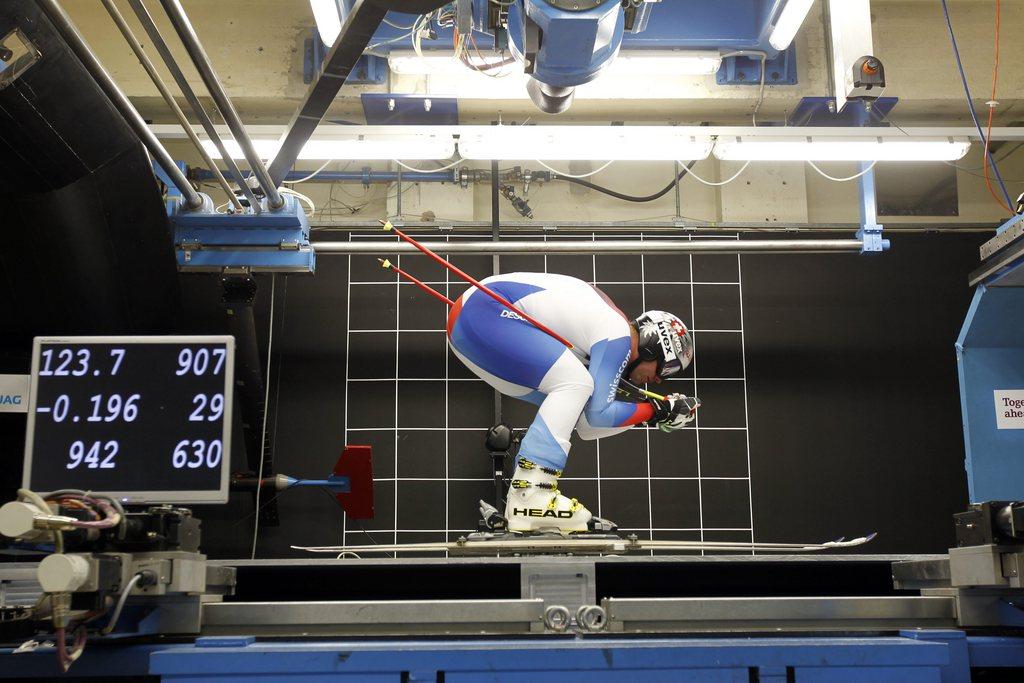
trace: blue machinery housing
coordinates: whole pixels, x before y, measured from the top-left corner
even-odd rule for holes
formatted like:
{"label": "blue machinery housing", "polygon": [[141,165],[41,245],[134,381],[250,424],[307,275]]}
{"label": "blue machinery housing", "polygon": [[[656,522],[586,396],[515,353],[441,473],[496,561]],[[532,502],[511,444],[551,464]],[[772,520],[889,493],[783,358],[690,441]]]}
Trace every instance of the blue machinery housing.
{"label": "blue machinery housing", "polygon": [[1024,222],[1024,216],[1016,216],[1001,227],[994,241],[999,249],[973,279],[977,286],[974,297],[956,345],[958,363],[969,491],[971,503],[993,500],[1018,500],[1021,496],[1021,483],[1024,479],[1024,252],[1024,245],[1020,237]]}

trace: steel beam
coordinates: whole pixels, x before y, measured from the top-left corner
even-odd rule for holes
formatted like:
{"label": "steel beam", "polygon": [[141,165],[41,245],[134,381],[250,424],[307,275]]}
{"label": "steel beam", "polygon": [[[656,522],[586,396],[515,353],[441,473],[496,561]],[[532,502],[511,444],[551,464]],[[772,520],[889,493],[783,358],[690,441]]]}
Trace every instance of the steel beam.
{"label": "steel beam", "polygon": [[221,187],[234,207],[236,211],[242,211],[243,207],[228,184],[218,167],[206,151],[177,102],[122,15],[112,0],[101,0],[111,17],[163,98],[165,102],[172,111],[205,163],[210,167],[210,175]]}
{"label": "steel beam", "polygon": [[191,185],[183,173],[146,123],[97,58],[72,21],[57,0],[39,0],[39,4],[67,43],[112,103],[118,110],[183,196],[186,205],[192,209],[199,209],[203,204],[203,198]]}
{"label": "steel beam", "polygon": [[[242,173],[226,148],[221,138],[220,132],[208,115],[191,87],[149,12],[141,0],[127,0],[132,8],[151,41],[155,50],[159,53],[162,59],[199,122],[210,139],[220,152],[226,166],[254,211],[258,213],[260,209],[260,204],[246,182]],[[183,131],[179,131],[183,135],[188,135]],[[178,125],[172,128],[179,129]]]}
{"label": "steel beam", "polygon": [[236,109],[227,95],[214,68],[184,10],[178,0],[160,0],[164,9],[210,94],[237,142],[268,200],[269,208],[276,209],[284,206],[284,201],[277,189],[279,182],[272,181],[266,167],[256,151]]}
{"label": "steel beam", "polygon": [[[289,123],[281,141],[279,150],[269,169],[271,182],[276,185],[283,181],[286,174],[294,165],[300,152],[323,119],[336,96],[387,14],[387,9],[365,0],[355,0],[346,17],[340,33],[324,60],[321,74],[310,86],[303,101]],[[166,4],[177,0],[160,0]]]}
{"label": "steel beam", "polygon": [[[437,253],[482,255],[535,254],[737,254],[766,253],[861,253],[862,241],[854,239],[801,239],[797,240],[693,240],[664,241],[650,240],[567,241],[458,241],[423,244]],[[414,246],[408,244],[377,240],[353,242],[313,242],[311,246],[320,255],[372,255],[401,253],[418,253]]]}
{"label": "steel beam", "polygon": [[787,597],[781,598],[648,598],[630,599],[608,598],[601,602],[607,614],[609,631],[646,633],[671,632],[825,630],[831,631],[864,630],[922,627],[955,627],[957,617],[956,601],[951,597]]}
{"label": "steel beam", "polygon": [[240,633],[256,635],[311,635],[372,634],[403,635],[499,634],[528,633],[532,624],[540,622],[545,603],[540,599],[520,600],[464,600],[304,602],[242,602],[208,603],[203,606],[202,635],[232,635]]}

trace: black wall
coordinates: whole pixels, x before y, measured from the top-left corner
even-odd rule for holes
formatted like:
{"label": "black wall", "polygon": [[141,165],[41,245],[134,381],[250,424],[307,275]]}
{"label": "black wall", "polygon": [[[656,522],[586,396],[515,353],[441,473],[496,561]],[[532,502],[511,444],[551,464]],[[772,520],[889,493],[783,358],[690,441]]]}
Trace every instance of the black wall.
{"label": "black wall", "polygon": [[[978,235],[927,235],[896,237],[892,251],[881,256],[807,255],[742,257],[741,276],[754,538],[764,541],[816,540],[879,531],[880,536],[865,552],[940,552],[952,543],[950,515],[967,503],[953,343],[969,301],[966,274],[976,263]],[[349,325],[365,317],[384,321],[379,327],[391,330],[395,314],[415,316],[401,327],[418,329],[444,311],[405,287],[396,307],[394,286],[349,285],[349,258],[325,257],[314,278],[277,278],[273,432],[278,470],[308,476],[329,468],[345,440],[345,426],[361,413],[393,410],[394,383],[350,383],[346,408],[344,377],[392,377],[395,337],[345,335]],[[493,406],[487,387],[449,382],[448,396],[400,383],[400,403],[430,404],[433,416],[447,400],[449,425],[480,426],[480,430],[437,433],[400,430],[397,445],[391,433],[350,432],[349,443],[374,443],[377,477],[398,480],[398,523],[395,517],[395,482],[378,482],[378,519],[363,524],[377,542],[429,540],[437,534],[394,533],[394,529],[433,528],[446,506],[450,529],[469,528],[475,516],[475,499],[489,492],[486,482],[454,482],[454,478],[485,478],[488,465],[480,444]],[[260,556],[290,555],[289,545],[341,543],[370,543],[357,523],[343,521],[333,501],[318,491],[290,491],[280,498],[282,527],[260,530]],[[629,461],[643,436],[629,433],[601,441],[599,458],[593,444],[575,443],[566,478],[588,476],[599,461],[603,477],[647,476],[646,465]],[[649,515],[645,485],[602,483],[602,513],[625,525]],[[445,362],[430,335],[402,334],[398,376],[438,373]],[[741,470],[742,434],[701,440],[704,469]],[[745,488],[703,483],[703,508],[728,517],[731,508],[748,515]],[[222,555],[249,549],[252,518],[221,535],[221,527],[208,524]],[[648,451],[653,458],[689,457],[690,442],[682,434],[677,441],[660,441]],[[591,258],[548,258],[547,269],[582,276]],[[532,415],[532,407],[505,399],[504,417],[525,427]],[[437,477],[439,452],[447,443],[449,486],[402,480]],[[579,481],[562,487],[597,509],[595,484]],[[695,280],[724,268],[722,256],[715,261],[694,259]],[[676,509],[693,509],[693,491],[682,483],[674,490]],[[376,277],[361,257],[352,257],[352,281]],[[405,264],[424,277],[438,277],[423,261],[407,259]],[[448,378],[470,377],[449,353]],[[503,268],[543,268],[544,264],[508,259]],[[484,258],[461,263],[476,274],[486,274]],[[714,350],[717,367],[731,364],[730,350]],[[709,411],[731,398],[704,395]],[[706,538],[741,538],[747,534],[707,533]],[[355,340],[346,371],[346,336]],[[614,494],[616,485],[639,493],[635,496]],[[694,534],[663,534],[654,536],[693,538]],[[246,500],[231,513],[252,508]]]}
{"label": "black wall", "polygon": [[976,265],[981,235],[941,235],[894,237],[891,253],[859,257],[764,256],[744,258],[744,285],[755,529],[760,540],[880,532],[870,551],[938,552],[954,543],[949,516],[968,502],[954,344],[969,303],[968,274]]}
{"label": "black wall", "polygon": [[[967,503],[953,343],[970,299],[965,277],[975,264],[980,236],[944,234],[895,237],[892,251],[883,255],[788,255],[741,258],[743,343],[749,427],[750,477],[754,538],[763,541],[809,541],[880,531],[880,537],[865,552],[940,552],[952,543],[950,515]],[[274,302],[270,425],[277,470],[305,477],[326,473],[340,452],[355,413],[346,409],[346,376],[378,376],[377,367],[393,368],[395,348],[359,337],[348,356],[349,325],[361,317],[415,316],[403,330],[444,315],[407,287],[396,306],[394,285],[349,285],[374,276],[362,257],[323,257],[314,276],[260,276],[257,323],[266,350],[270,302]],[[449,425],[464,424],[474,428],[444,433],[442,441],[432,432],[401,434],[396,457],[394,431],[373,443],[377,477],[398,480],[400,526],[395,524],[395,481],[378,483],[378,519],[364,524],[378,543],[395,539],[394,530],[439,514],[430,506],[445,508],[453,533],[475,519],[475,499],[490,489],[485,483],[449,481],[446,487],[401,480],[435,472],[440,444],[447,443],[449,475],[454,479],[486,476],[487,460],[482,448],[483,426],[490,423],[494,400],[485,387],[451,381],[447,398],[400,384],[402,401],[447,403]],[[287,491],[279,499],[281,526],[260,529],[258,557],[298,556],[291,544],[331,544],[369,542],[357,523],[344,521],[333,499],[318,490]],[[207,552],[216,557],[250,556],[254,518],[251,496],[234,494],[229,506],[202,509]],[[628,475],[637,436],[629,433],[602,441],[600,459],[591,444],[574,445],[567,476],[585,476],[594,463],[605,467],[602,477]],[[215,277],[181,276],[189,332],[216,332],[223,329]],[[446,362],[450,379],[470,377],[452,356],[437,366],[434,338],[403,334],[398,367],[436,374]],[[0,416],[5,470],[15,476],[21,457],[22,416]],[[602,483],[602,514],[621,521],[648,516],[649,498],[610,497]],[[394,397],[394,384],[349,383],[348,402],[365,406]],[[748,511],[745,489],[732,493],[711,487],[702,491],[706,509]],[[717,453],[738,468],[741,444],[702,445],[701,462],[712,467]],[[689,457],[683,439],[650,448],[653,458]],[[505,416],[524,427],[533,409],[506,399]],[[584,261],[548,258],[547,269],[583,275]],[[592,485],[582,481],[563,487],[596,509]],[[720,349],[704,354],[705,363],[729,366],[734,351]],[[407,258],[406,264],[421,275],[438,275],[423,262]],[[724,266],[695,259],[693,273],[712,272]],[[462,263],[482,275],[489,258]],[[541,269],[544,265],[510,260],[504,267]],[[366,442],[381,436],[351,432],[348,442]],[[399,541],[427,540],[434,535],[397,534]],[[8,478],[6,496],[18,476]],[[450,295],[462,290],[451,282]]]}

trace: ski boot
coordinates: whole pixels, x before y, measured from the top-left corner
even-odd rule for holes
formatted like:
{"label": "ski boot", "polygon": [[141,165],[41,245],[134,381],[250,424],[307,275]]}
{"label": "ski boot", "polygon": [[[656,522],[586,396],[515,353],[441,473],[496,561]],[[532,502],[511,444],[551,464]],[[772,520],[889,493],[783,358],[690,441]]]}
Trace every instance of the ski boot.
{"label": "ski boot", "polygon": [[538,465],[520,456],[508,490],[505,514],[508,532],[520,533],[553,532],[563,534],[591,532],[595,531],[608,532],[616,530],[616,526],[610,522],[593,516],[589,510],[576,500],[562,496],[557,487],[557,481],[563,472]]}

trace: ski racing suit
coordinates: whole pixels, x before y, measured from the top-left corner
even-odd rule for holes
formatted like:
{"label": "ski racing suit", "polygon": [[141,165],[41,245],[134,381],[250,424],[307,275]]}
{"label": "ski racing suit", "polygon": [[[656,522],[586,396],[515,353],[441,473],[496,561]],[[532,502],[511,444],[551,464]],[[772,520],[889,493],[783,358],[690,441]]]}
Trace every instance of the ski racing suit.
{"label": "ski racing suit", "polygon": [[481,282],[573,344],[572,350],[473,286],[457,300],[448,317],[447,334],[454,353],[473,372],[503,394],[538,404],[539,410],[520,446],[520,454],[539,466],[560,472],[566,464],[573,428],[585,441],[610,436],[655,417],[651,403],[635,403],[616,400],[619,382],[628,365],[631,348],[630,325],[625,315],[601,292],[587,282],[565,275],[537,273],[511,273],[488,277]]}

